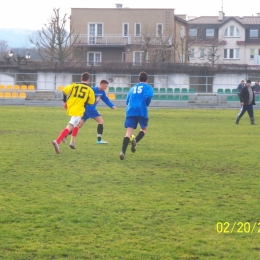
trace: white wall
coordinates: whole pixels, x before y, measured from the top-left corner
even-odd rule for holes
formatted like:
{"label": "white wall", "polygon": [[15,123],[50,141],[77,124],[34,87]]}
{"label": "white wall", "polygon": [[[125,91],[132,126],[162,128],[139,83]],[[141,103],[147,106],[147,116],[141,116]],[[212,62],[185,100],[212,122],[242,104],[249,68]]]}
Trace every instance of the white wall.
{"label": "white wall", "polygon": [[100,81],[104,79],[108,81],[109,83],[109,87],[116,87],[114,88],[120,87],[124,88],[125,87],[130,87],[131,84],[130,79],[131,81],[130,76],[126,75],[119,75],[109,74],[101,73],[96,75],[96,84],[97,86],[100,82]]}
{"label": "white wall", "polygon": [[[49,72],[49,73],[38,72],[37,79],[37,90],[56,90],[59,85],[65,86],[71,83],[72,81],[72,74],[66,73],[53,73]],[[55,82],[55,76],[56,78],[56,85]]]}
{"label": "white wall", "polygon": [[170,88],[189,88],[189,75],[187,74],[175,74],[171,75],[155,75],[154,78],[154,87],[157,88],[165,87],[165,88],[169,87]]}
{"label": "white wall", "polygon": [[227,89],[225,88],[233,89],[237,88],[237,87],[240,83],[242,79],[245,80],[246,80],[246,75],[244,74],[217,74],[214,76],[213,85],[213,92],[217,92],[217,89],[220,88]]}
{"label": "white wall", "polygon": [[14,77],[4,74],[0,74],[0,84],[2,85],[6,85],[4,86],[9,85],[14,85],[15,80]]}

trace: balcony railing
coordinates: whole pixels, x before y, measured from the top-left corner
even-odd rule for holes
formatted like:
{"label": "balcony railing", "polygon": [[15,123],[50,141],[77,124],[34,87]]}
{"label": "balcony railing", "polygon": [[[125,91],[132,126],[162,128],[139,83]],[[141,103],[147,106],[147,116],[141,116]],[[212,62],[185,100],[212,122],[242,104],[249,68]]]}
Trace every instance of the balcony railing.
{"label": "balcony railing", "polygon": [[73,43],[75,40],[75,44],[80,45],[104,46],[115,46],[136,45],[164,45],[168,46],[172,45],[173,40],[171,36],[158,36],[154,35],[138,36],[131,35],[127,36],[117,35],[111,35],[93,36],[86,34],[73,35],[75,34],[71,35]]}

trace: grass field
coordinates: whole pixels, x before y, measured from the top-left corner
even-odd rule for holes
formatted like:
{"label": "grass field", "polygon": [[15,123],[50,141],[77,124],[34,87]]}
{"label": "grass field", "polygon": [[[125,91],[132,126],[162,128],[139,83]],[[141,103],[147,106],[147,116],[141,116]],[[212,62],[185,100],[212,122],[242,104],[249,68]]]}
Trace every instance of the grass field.
{"label": "grass field", "polygon": [[246,113],[237,126],[233,123],[238,112],[237,110],[161,109],[151,108],[148,133],[138,145],[135,155],[128,149],[124,162],[119,159],[124,133],[124,109],[111,110],[107,108],[99,109],[105,121],[103,140],[109,141],[109,145],[96,145],[96,124],[94,120],[89,120],[80,131],[77,140],[77,150],[71,150],[68,144],[61,144],[61,154],[57,155],[51,143],[70,120],[62,108],[3,106],[0,110],[0,136],[1,140],[0,157],[0,259],[6,260],[53,259],[79,260],[84,259],[112,260],[116,259],[147,260],[180,260],[184,259],[195,260],[222,259],[229,260],[260,259],[260,234],[259,177],[260,161],[259,156],[260,110],[255,112],[257,126],[251,126]]}

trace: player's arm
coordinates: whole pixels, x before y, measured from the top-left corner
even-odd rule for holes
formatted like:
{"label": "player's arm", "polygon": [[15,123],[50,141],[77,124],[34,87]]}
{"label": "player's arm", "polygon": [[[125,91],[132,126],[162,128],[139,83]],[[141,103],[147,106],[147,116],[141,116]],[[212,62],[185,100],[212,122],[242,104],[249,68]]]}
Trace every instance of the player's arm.
{"label": "player's arm", "polygon": [[63,100],[64,104],[63,105],[64,109],[67,109],[67,102],[68,94],[69,94],[71,90],[72,84],[71,84],[67,86],[63,89]]}
{"label": "player's arm", "polygon": [[149,106],[151,102],[153,95],[154,92],[153,91],[152,87],[148,87],[146,91],[145,98],[146,105]]}
{"label": "player's arm", "polygon": [[111,108],[116,107],[114,105],[107,96],[105,92],[105,90],[102,94],[101,98],[104,103],[109,107]]}
{"label": "player's arm", "polygon": [[63,100],[64,104],[63,105],[64,109],[67,109],[67,96],[64,92],[63,94]]}

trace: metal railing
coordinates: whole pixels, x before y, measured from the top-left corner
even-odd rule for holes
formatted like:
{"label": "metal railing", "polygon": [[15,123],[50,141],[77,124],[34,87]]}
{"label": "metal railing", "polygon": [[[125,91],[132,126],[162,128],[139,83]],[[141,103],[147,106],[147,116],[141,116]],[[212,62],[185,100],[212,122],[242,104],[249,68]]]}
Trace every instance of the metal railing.
{"label": "metal railing", "polygon": [[168,36],[158,36],[154,35],[140,36],[130,35],[126,36],[118,35],[107,35],[95,36],[87,34],[80,34],[78,35],[73,35],[71,36],[72,42],[75,42],[75,44],[82,45],[91,45],[96,46],[100,45],[102,46],[106,46],[113,45],[111,46],[120,45],[141,45],[145,44],[154,45],[172,45],[173,40],[172,37]]}

